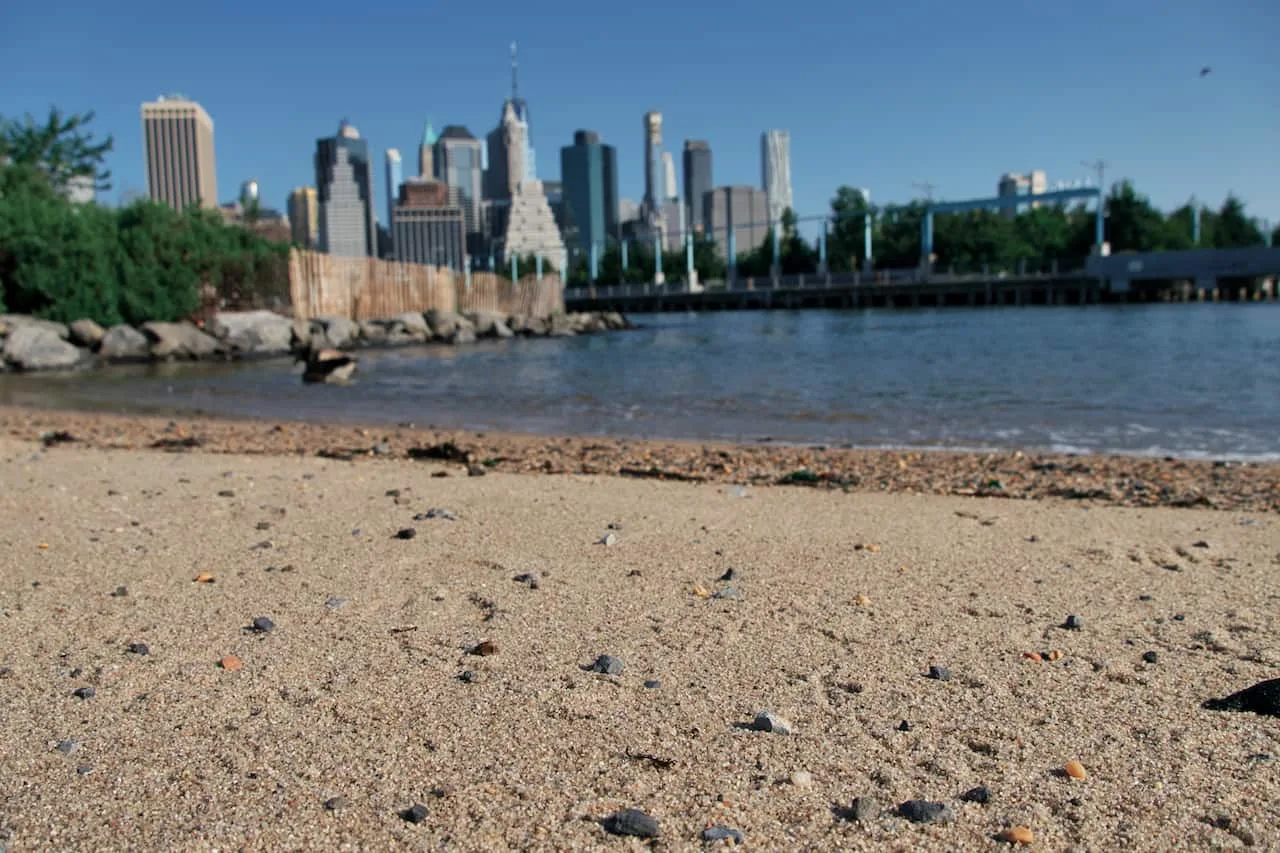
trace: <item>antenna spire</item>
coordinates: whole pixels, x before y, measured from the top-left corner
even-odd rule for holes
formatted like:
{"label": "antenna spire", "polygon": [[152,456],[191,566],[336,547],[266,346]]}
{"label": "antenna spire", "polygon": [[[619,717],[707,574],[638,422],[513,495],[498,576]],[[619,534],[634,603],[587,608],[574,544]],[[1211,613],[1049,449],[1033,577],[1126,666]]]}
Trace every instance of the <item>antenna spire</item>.
{"label": "antenna spire", "polygon": [[518,100],[518,72],[517,43],[513,40],[510,45],[511,74],[512,86],[512,100]]}

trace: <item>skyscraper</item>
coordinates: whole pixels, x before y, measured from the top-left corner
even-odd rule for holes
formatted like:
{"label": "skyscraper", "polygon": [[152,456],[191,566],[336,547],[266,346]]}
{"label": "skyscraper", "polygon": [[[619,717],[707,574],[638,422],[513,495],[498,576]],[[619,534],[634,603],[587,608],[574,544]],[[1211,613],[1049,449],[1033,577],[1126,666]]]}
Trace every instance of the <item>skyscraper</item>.
{"label": "skyscraper", "polygon": [[673,155],[668,151],[663,151],[661,155],[661,161],[663,180],[662,186],[663,192],[662,201],[667,202],[678,198],[679,194]]}
{"label": "skyscraper", "polygon": [[444,181],[449,187],[458,189],[459,203],[463,210],[468,234],[478,233],[480,229],[480,205],[482,197],[483,161],[481,144],[466,127],[458,125],[447,125],[434,143],[435,176]]}
{"label": "skyscraper", "polygon": [[377,237],[372,196],[373,185],[368,145],[353,125],[343,120],[335,137],[318,139],[315,162],[318,203],[318,249],[331,254],[355,257],[377,255]]}
{"label": "skyscraper", "polygon": [[387,217],[386,221],[387,227],[391,227],[396,198],[403,180],[402,159],[398,149],[392,148],[385,151],[385,164],[387,207]]}
{"label": "skyscraper", "polygon": [[728,186],[716,188],[703,196],[703,217],[722,257],[727,257],[729,248],[729,233],[733,235],[733,251],[735,255],[752,251],[762,245],[769,235],[767,192],[750,186]]}
{"label": "skyscraper", "polygon": [[430,178],[439,177],[436,173],[434,150],[438,138],[429,119],[424,128],[423,136],[418,149],[419,178]]}
{"label": "skyscraper", "polygon": [[784,210],[792,208],[792,186],[791,181],[789,132],[782,130],[770,130],[762,134],[762,184],[768,198],[769,224],[773,225],[779,221]]}
{"label": "skyscraper", "polygon": [[462,208],[450,200],[451,190],[445,183],[436,179],[419,177],[405,181],[401,186],[391,225],[396,260],[460,270],[467,266],[464,217]]}
{"label": "skyscraper", "polygon": [[294,189],[288,197],[287,212],[290,224],[292,241],[303,248],[310,249],[316,248],[318,240],[318,200],[316,188],[307,186]]}
{"label": "skyscraper", "polygon": [[643,119],[645,168],[645,192],[643,201],[650,211],[656,211],[660,208],[662,189],[660,185],[660,151],[662,139],[662,114],[656,111],[646,112]]}
{"label": "skyscraper", "polygon": [[159,96],[156,101],[142,104],[141,111],[145,144],[149,193],[151,200],[180,211],[193,204],[216,209],[218,202],[212,119],[199,104],[180,95]]}
{"label": "skyscraper", "polygon": [[598,134],[592,131],[581,130],[574,132],[574,145],[561,148],[561,172],[566,220],[572,227],[575,246],[588,250],[593,244],[602,255],[607,240],[616,235],[618,226],[618,177],[616,167],[616,152],[613,146],[603,144]]}
{"label": "skyscraper", "polygon": [[683,168],[684,200],[686,205],[688,226],[694,230],[705,230],[707,226],[703,216],[703,196],[713,188],[712,167],[712,154],[709,144],[702,140],[685,140],[683,154]]}
{"label": "skyscraper", "polygon": [[495,199],[509,199],[514,193],[515,189],[526,177],[525,167],[527,127],[520,118],[512,99],[507,99],[504,103],[499,125],[487,135],[489,170],[489,197]]}

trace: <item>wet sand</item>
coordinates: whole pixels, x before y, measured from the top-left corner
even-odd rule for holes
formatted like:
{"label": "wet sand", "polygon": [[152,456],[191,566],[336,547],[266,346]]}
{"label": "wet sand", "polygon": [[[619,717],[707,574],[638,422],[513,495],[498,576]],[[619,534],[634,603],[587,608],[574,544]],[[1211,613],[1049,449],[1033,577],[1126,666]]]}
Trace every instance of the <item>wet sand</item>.
{"label": "wet sand", "polygon": [[[953,465],[907,454],[821,455],[797,449],[724,448],[726,472],[709,467],[719,449],[629,442],[592,452],[589,441],[452,436],[464,452],[457,460],[407,460],[408,447],[438,445],[450,437],[417,430],[371,432],[292,425],[167,421],[4,410],[0,454],[0,843],[11,849],[643,849],[645,841],[610,837],[595,819],[634,806],[660,822],[658,849],[700,849],[707,824],[740,829],[749,849],[882,850],[992,849],[1002,828],[1028,826],[1039,850],[1185,849],[1280,846],[1280,729],[1275,718],[1201,710],[1200,702],[1275,676],[1280,665],[1280,527],[1272,469],[1089,459],[1092,474],[1034,470],[1013,455]],[[1014,500],[954,495],[993,469],[1007,491],[1035,492],[1036,475],[1116,490],[1083,500]],[[1182,495],[1197,493],[1234,510],[1118,506],[1142,494],[1117,485],[1135,472]],[[766,488],[807,452],[814,471],[866,472],[859,484],[821,488]],[[913,797],[948,803],[954,821],[916,826],[890,811]],[[648,455],[658,472],[704,476],[706,483],[607,475]],[[790,736],[741,728],[766,708],[792,721]],[[626,667],[615,677],[583,671],[599,654],[619,655]],[[867,823],[841,819],[855,796],[879,802]],[[128,448],[192,438],[201,446],[180,454]],[[386,441],[383,454],[316,459],[317,450],[367,449]],[[78,440],[42,446],[35,438],[62,428]],[[985,806],[959,797],[979,784],[991,789]],[[1059,775],[1071,759],[1088,769],[1084,781]],[[417,802],[428,812],[417,825],[399,815]],[[275,623],[269,634],[245,630],[260,615]],[[413,519],[436,506],[458,518]],[[947,667],[950,680],[928,679],[929,666]],[[238,672],[218,666],[230,654],[244,663]],[[1069,613],[1082,618],[1080,631],[1061,627]],[[488,639],[496,654],[467,653]],[[550,468],[573,476],[520,476]],[[537,589],[512,579],[536,572]],[[705,597],[732,586],[740,598]]]}

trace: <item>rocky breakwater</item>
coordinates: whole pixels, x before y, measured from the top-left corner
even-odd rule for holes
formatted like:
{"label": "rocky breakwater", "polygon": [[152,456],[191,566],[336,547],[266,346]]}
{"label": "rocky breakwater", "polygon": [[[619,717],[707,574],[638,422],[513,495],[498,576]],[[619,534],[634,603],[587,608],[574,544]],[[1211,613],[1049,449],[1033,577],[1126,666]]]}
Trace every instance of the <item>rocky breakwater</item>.
{"label": "rocky breakwater", "polygon": [[138,363],[175,360],[223,360],[296,354],[303,357],[323,349],[341,350],[434,343],[461,345],[485,338],[562,337],[631,328],[629,322],[617,312],[558,314],[543,318],[490,312],[455,313],[431,310],[425,313],[407,312],[388,319],[355,321],[339,317],[320,317],[305,321],[267,311],[218,313],[204,329],[190,322],[148,322],[136,328],[125,324],[104,328],[88,318],[66,324],[20,315],[0,315],[0,370],[39,371],[74,369],[107,363]]}

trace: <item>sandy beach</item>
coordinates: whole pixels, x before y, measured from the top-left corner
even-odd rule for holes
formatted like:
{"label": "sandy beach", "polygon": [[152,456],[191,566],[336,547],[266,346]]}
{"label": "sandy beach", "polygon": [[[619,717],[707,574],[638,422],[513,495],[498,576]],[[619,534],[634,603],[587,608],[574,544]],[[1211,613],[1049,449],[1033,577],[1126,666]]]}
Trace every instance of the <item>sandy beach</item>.
{"label": "sandy beach", "polygon": [[[1039,850],[1275,848],[1280,844],[1280,728],[1275,717],[1202,710],[1201,702],[1280,675],[1280,522],[1269,468],[1248,475],[1232,510],[1126,506],[1105,498],[1013,500],[884,488],[801,488],[586,474],[528,476],[477,460],[403,459],[403,444],[350,461],[231,443],[214,453],[219,430],[280,437],[265,425],[196,425],[202,444],[183,454],[145,450],[154,429],[180,443],[194,426],[6,409],[0,455],[0,842],[7,850],[214,849],[701,849],[708,825],[737,829],[747,850],[996,850],[1001,831],[1026,826]],[[623,808],[640,809],[659,823],[657,841],[610,836],[600,820]],[[946,804],[942,821],[914,824],[893,811],[912,798]],[[768,710],[790,722],[791,734],[750,730],[756,713]],[[77,440],[40,444],[38,430],[61,424]],[[616,675],[586,671],[601,654],[622,659]],[[1067,762],[1080,761],[1088,778],[1065,776]],[[1206,475],[1194,487],[1223,501]],[[985,785],[987,803],[961,796]]]}

